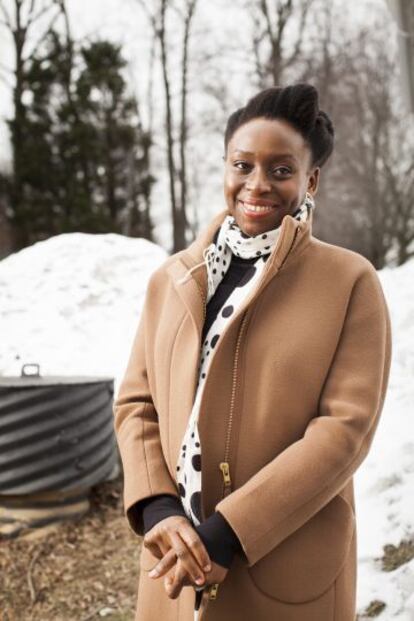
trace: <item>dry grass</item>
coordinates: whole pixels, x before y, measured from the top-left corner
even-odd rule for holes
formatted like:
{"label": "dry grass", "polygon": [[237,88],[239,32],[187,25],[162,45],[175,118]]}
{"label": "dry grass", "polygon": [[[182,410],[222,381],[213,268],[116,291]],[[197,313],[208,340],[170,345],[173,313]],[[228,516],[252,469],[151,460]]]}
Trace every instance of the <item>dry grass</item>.
{"label": "dry grass", "polygon": [[[49,530],[35,531],[32,536],[0,541],[0,621],[95,621],[105,619],[112,621],[133,621],[138,577],[138,564],[140,548],[140,539],[133,535],[128,527],[122,511],[122,479],[96,487],[92,495],[90,512],[78,521],[58,525]],[[400,541],[399,546],[389,545],[384,546],[384,554],[380,559],[383,571],[392,571],[414,558],[414,539]],[[378,617],[387,605],[381,601],[372,601],[363,614],[356,617],[360,620]]]}
{"label": "dry grass", "polygon": [[114,621],[133,621],[138,575],[138,565],[140,541],[130,530],[123,516],[121,495],[122,481],[118,480],[96,487],[92,495],[90,512],[77,522],[64,523],[36,533],[32,536],[0,541],[0,621],[92,621],[104,618]]}
{"label": "dry grass", "polygon": [[384,553],[382,559],[382,567],[383,571],[392,571],[404,564],[410,561],[414,558],[414,539],[410,539],[406,540],[402,540],[397,547],[389,543],[383,547]]}
{"label": "dry grass", "polygon": [[[382,547],[384,552],[383,556],[377,559],[382,564],[382,571],[393,571],[402,565],[411,561],[414,557],[414,538],[403,540],[396,546],[392,544],[388,544]],[[383,612],[386,607],[385,603],[379,600],[374,600],[369,605],[362,615],[357,616],[357,621],[361,621],[366,619],[378,617]]]}

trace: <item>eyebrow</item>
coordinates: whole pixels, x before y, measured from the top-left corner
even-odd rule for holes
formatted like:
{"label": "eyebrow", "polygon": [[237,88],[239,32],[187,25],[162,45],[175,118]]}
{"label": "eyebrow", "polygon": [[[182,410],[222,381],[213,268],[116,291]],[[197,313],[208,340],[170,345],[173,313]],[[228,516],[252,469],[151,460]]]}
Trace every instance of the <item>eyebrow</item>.
{"label": "eyebrow", "polygon": [[[296,157],[289,153],[283,153],[281,154],[269,156],[269,158],[274,159],[289,159],[295,162],[298,161]],[[232,154],[238,153],[242,155],[254,156],[254,153],[250,152],[251,151],[246,151],[239,149],[235,149]]]}

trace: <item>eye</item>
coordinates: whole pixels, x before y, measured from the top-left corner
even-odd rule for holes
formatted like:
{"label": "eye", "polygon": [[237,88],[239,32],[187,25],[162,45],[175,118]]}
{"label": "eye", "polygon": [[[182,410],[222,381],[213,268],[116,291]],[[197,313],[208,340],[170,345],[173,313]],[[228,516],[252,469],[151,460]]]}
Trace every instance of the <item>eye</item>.
{"label": "eye", "polygon": [[277,175],[275,176],[284,176],[282,177],[289,176],[292,172],[292,171],[289,167],[285,166],[280,166],[276,168],[275,168],[273,172]]}
{"label": "eye", "polygon": [[237,161],[233,164],[238,170],[242,171],[246,171],[248,170],[250,166],[247,162],[243,161]]}

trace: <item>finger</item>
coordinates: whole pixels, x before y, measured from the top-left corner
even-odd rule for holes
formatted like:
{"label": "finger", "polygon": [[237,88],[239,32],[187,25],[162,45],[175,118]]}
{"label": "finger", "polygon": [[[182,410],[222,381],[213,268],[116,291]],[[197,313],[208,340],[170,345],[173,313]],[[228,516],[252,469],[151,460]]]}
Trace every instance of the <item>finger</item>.
{"label": "finger", "polygon": [[171,549],[171,545],[168,536],[166,536],[166,531],[163,529],[156,529],[155,525],[152,530],[148,531],[153,534],[148,538],[149,533],[144,537],[143,543],[146,548],[156,557],[161,560],[166,553]]}
{"label": "finger", "polygon": [[154,544],[148,545],[146,546],[154,556],[160,560],[164,557],[167,552],[171,549],[171,546],[168,546],[162,543],[158,544],[152,543]]}
{"label": "finger", "polygon": [[[152,534],[150,538],[146,535],[144,538],[142,543],[144,547],[150,551],[152,555],[153,555],[159,559],[161,559],[163,555],[160,545],[160,541],[153,535]],[[152,533],[152,529],[150,532]]]}
{"label": "finger", "polygon": [[188,575],[182,563],[177,561],[175,572],[173,576],[166,579],[166,587],[167,595],[172,599],[176,599],[180,594],[183,587],[187,580]]}
{"label": "finger", "polygon": [[159,544],[160,549],[162,554],[162,556],[164,556],[172,549],[170,544],[168,543],[170,542],[166,542],[163,540],[161,540]]}
{"label": "finger", "polygon": [[190,550],[180,536],[180,534],[175,532],[176,533],[171,533],[171,543],[177,556],[177,564],[180,560],[180,566],[187,574],[192,584],[201,585],[205,583],[205,575],[198,565]]}
{"label": "finger", "polygon": [[185,524],[178,532],[187,545],[201,568],[206,572],[211,571],[212,567],[209,555],[201,539],[193,527],[189,524]]}
{"label": "finger", "polygon": [[170,597],[172,586],[172,585],[174,578],[174,572],[169,574],[164,578],[164,587],[168,597]]}
{"label": "finger", "polygon": [[163,575],[168,571],[175,565],[177,558],[175,551],[171,548],[161,559],[155,566],[148,574],[150,578],[157,578]]}
{"label": "finger", "polygon": [[153,534],[148,538],[148,534],[144,537],[143,544],[153,555],[160,559],[171,549],[171,545],[169,544],[168,540],[165,540],[165,535],[163,530],[159,529],[157,531],[155,527],[149,532]]}
{"label": "finger", "polygon": [[173,581],[175,573],[176,565],[167,573],[167,574],[164,579],[164,587],[168,596],[171,589],[171,585]]}
{"label": "finger", "polygon": [[188,573],[191,580],[198,585],[201,585],[205,583],[205,576],[186,544],[182,539],[179,533],[171,532],[171,542],[178,559],[182,563],[184,570]]}

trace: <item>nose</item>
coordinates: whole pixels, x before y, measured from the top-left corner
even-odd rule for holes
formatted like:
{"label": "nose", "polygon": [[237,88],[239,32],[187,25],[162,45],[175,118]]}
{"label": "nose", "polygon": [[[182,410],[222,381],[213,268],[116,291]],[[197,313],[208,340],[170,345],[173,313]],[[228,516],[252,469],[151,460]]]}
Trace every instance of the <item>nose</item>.
{"label": "nose", "polygon": [[271,191],[272,187],[271,183],[266,173],[266,170],[259,166],[256,166],[251,172],[248,176],[246,180],[246,189],[253,193],[258,193],[258,194]]}

